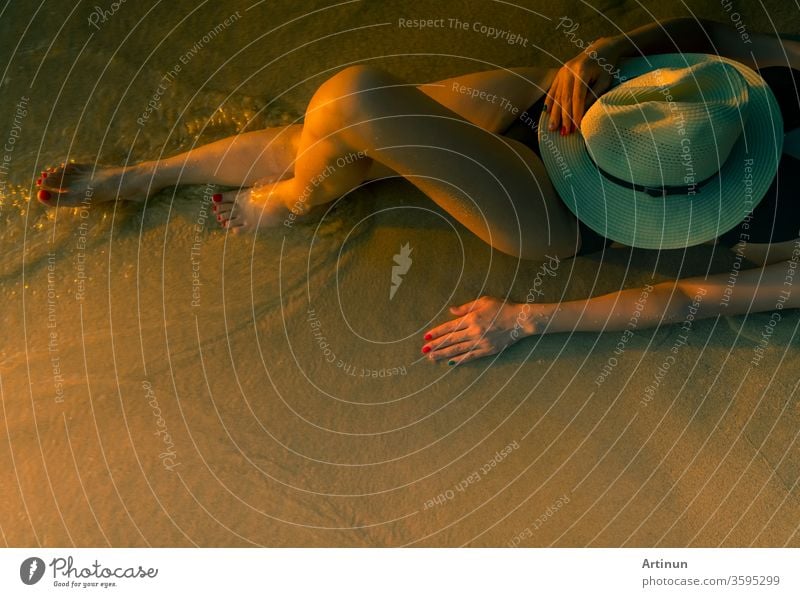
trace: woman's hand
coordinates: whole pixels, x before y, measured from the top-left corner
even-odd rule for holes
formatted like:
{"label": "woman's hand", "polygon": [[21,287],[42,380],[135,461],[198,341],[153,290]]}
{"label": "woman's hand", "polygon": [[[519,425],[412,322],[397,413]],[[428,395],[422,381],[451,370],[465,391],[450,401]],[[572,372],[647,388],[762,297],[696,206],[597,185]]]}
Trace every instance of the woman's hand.
{"label": "woman's hand", "polygon": [[601,94],[608,90],[618,69],[617,64],[621,56],[620,44],[613,38],[600,38],[575,57],[563,65],[558,71],[548,92],[545,102],[546,109],[550,114],[549,130],[553,131],[561,128],[561,134],[565,136],[578,128],[587,109]]}
{"label": "woman's hand", "polygon": [[448,364],[455,365],[500,352],[521,338],[534,334],[542,329],[542,323],[547,320],[545,315],[546,305],[507,303],[493,297],[485,296],[464,305],[449,308],[451,312],[459,317],[435,328],[425,334],[426,343],[421,351],[434,361],[448,359]]}

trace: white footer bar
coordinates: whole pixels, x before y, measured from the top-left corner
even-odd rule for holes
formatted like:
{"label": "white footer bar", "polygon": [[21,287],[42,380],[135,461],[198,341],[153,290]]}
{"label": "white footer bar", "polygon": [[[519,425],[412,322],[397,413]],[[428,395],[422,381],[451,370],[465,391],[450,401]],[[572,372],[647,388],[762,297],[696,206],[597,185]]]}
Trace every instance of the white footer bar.
{"label": "white footer bar", "polygon": [[90,595],[137,596],[178,595],[177,591],[197,591],[201,594],[307,596],[388,597],[520,595],[681,595],[800,596],[800,550],[789,549],[361,549],[10,549],[0,550],[0,595]]}

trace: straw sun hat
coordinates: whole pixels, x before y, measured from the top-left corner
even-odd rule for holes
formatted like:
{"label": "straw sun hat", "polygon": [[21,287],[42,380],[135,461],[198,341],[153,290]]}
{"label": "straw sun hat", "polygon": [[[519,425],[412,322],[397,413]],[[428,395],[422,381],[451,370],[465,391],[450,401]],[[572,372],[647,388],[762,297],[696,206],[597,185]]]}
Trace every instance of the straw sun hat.
{"label": "straw sun hat", "polygon": [[548,130],[550,113],[542,113],[538,131],[542,157],[552,182],[566,205],[583,223],[601,235],[629,246],[653,249],[683,248],[713,239],[741,223],[763,197],[774,178],[782,151],[783,123],[777,101],[763,79],[754,70],[727,58],[702,54],[670,54],[631,59],[620,66],[622,82],[601,96],[585,114],[579,133],[563,137]]}

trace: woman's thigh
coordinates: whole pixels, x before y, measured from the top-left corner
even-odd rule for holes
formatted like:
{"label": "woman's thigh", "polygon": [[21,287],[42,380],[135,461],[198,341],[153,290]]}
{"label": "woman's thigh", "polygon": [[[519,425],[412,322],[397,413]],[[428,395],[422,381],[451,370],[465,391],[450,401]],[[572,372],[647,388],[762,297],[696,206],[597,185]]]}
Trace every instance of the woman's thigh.
{"label": "woman's thigh", "polygon": [[[527,146],[477,125],[428,94],[380,69],[355,67],[338,74],[321,86],[309,104],[300,152],[302,167],[308,178],[333,156],[324,153],[335,137],[335,145],[368,153],[373,163],[378,162],[409,181],[477,236],[500,251],[526,259],[537,259],[548,253],[565,257],[575,253],[577,227],[574,218],[559,199],[538,156]],[[524,97],[526,109],[533,95]],[[318,139],[327,139],[325,146]],[[472,82],[486,80],[479,77]]]}
{"label": "woman's thigh", "polygon": [[544,94],[555,76],[556,70],[538,67],[525,67],[504,70],[502,69],[466,74],[417,87],[427,95],[468,121],[494,133],[500,133],[506,130],[517,117]]}
{"label": "woman's thigh", "polygon": [[[536,101],[545,93],[558,70],[539,67],[522,67],[510,69],[501,69],[472,73],[418,86],[419,90],[464,119],[492,133],[500,134],[510,126],[516,117]],[[374,161],[367,175],[368,180],[394,176],[394,171]]]}

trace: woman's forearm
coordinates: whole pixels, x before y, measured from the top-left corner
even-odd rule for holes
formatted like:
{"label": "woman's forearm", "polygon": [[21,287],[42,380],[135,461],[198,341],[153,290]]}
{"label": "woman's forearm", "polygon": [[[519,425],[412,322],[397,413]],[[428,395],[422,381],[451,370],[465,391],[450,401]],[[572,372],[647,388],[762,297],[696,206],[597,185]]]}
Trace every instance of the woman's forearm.
{"label": "woman's forearm", "polygon": [[595,332],[623,330],[630,326],[646,328],[664,324],[676,323],[682,320],[681,314],[688,306],[687,297],[676,291],[674,283],[654,285],[624,290],[593,298],[550,305],[547,323],[538,333],[554,333],[575,331]]}
{"label": "woman's forearm", "polygon": [[709,20],[685,17],[671,19],[661,22],[650,23],[626,33],[602,39],[600,43],[612,44],[620,57],[630,57],[653,54],[678,52],[689,53],[711,53],[731,58],[752,67],[781,66],[790,66],[800,69],[800,64],[793,44],[784,44],[777,36],[737,30],[733,25]]}
{"label": "woman's forearm", "polygon": [[629,337],[637,329],[684,322],[680,327],[688,330],[695,320],[722,314],[731,315],[772,310],[776,312],[770,318],[770,327],[777,325],[783,319],[779,311],[800,307],[800,288],[793,290],[794,282],[800,282],[800,239],[797,240],[789,260],[753,270],[732,270],[728,273],[666,282],[636,289],[629,289],[590,299],[551,304],[531,302],[515,303],[487,296],[450,308],[451,313],[457,317],[438,326],[426,333],[422,352],[433,360],[450,359],[449,364],[454,365],[500,352],[523,337],[548,333],[582,331],[595,332],[623,330]]}
{"label": "woman's forearm", "polygon": [[800,286],[800,242],[790,261],[780,262],[766,267],[714,275],[707,278],[691,278],[621,291],[588,299],[539,306],[536,319],[526,332],[532,334],[578,331],[595,332],[654,327],[720,315],[734,315],[800,307]]}

